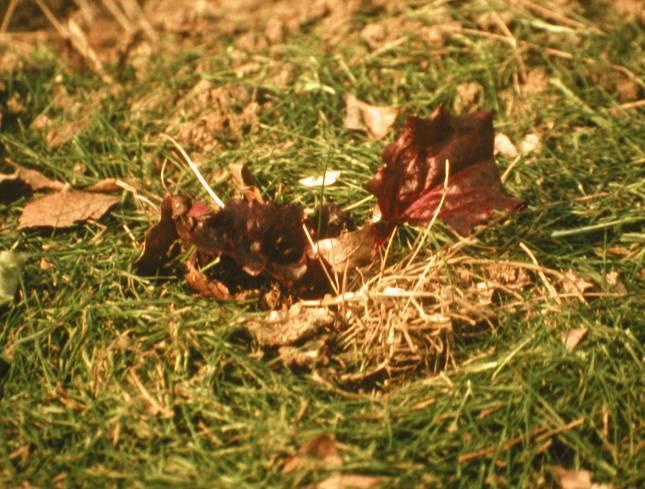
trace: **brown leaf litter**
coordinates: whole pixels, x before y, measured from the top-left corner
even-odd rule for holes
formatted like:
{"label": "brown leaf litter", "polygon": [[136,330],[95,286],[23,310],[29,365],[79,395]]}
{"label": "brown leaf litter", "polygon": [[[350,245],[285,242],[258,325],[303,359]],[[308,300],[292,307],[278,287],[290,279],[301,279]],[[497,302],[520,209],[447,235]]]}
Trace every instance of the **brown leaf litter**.
{"label": "brown leaf litter", "polygon": [[25,205],[21,214],[18,229],[25,229],[42,227],[61,228],[70,227],[88,220],[98,220],[120,201],[121,199],[103,192],[119,192],[122,188],[115,179],[105,179],[87,187],[83,190],[73,190],[61,182],[52,179],[35,170],[22,167],[12,162],[8,162],[14,167],[14,172],[10,174],[0,174],[0,202],[9,203],[24,195],[29,195],[35,192],[50,191],[54,193],[32,200]]}
{"label": "brown leaf litter", "polygon": [[183,97],[179,100],[175,107],[174,112],[165,128],[165,132],[173,136],[179,143],[192,151],[203,154],[211,153],[220,146],[222,140],[227,139],[239,140],[254,129],[260,107],[253,92],[245,87],[235,84],[216,87],[208,80],[203,79],[199,82]]}
{"label": "brown leaf litter", "polygon": [[288,474],[298,471],[312,471],[319,469],[337,471],[316,485],[316,489],[371,489],[379,487],[382,478],[357,474],[349,474],[340,472],[343,462],[341,454],[341,446],[329,434],[322,434],[314,437],[304,443],[293,456],[287,459],[282,467],[282,473]]}
{"label": "brown leaf litter", "polygon": [[370,105],[358,99],[353,95],[348,93],[345,98],[345,109],[344,128],[352,130],[366,130],[374,139],[381,139],[385,137],[396,120],[398,113],[398,109],[394,107],[385,107]]}
{"label": "brown leaf litter", "polygon": [[338,446],[334,438],[327,434],[320,434],[306,441],[298,450],[296,454],[287,459],[282,467],[282,473],[288,474],[306,466],[308,464],[314,464],[326,467],[336,467],[342,465],[342,460]]}
{"label": "brown leaf litter", "polygon": [[[340,377],[348,382],[374,375],[397,375],[402,372],[421,369],[438,370],[452,360],[451,343],[456,325],[476,326],[493,323],[501,296],[515,302],[514,309],[524,302],[520,293],[534,285],[536,275],[546,273],[538,265],[504,262],[468,262],[460,253],[461,241],[453,249],[430,253],[426,248],[427,228],[420,236],[409,256],[386,266],[389,246],[384,246],[398,224],[409,222],[426,226],[438,217],[464,234],[471,233],[475,226],[490,218],[494,210],[516,210],[523,202],[505,195],[493,159],[492,115],[483,112],[453,117],[440,108],[428,119],[410,117],[396,140],[384,149],[384,163],[367,187],[377,196],[381,220],[350,231],[331,222],[344,220],[330,210],[322,214],[323,226],[294,204],[279,205],[263,200],[250,173],[241,167],[231,169],[238,195],[218,208],[198,202],[185,195],[166,195],[161,208],[161,220],[146,233],[144,252],[136,265],[142,273],[152,274],[179,252],[175,243],[193,251],[185,265],[187,283],[201,295],[221,299],[233,298],[241,292],[230,282],[231,278],[264,279],[251,287],[272,286],[279,296],[262,302],[275,308],[268,316],[245,323],[261,347],[278,352],[286,364],[311,367],[329,362],[328,349],[340,349],[335,361],[349,355],[348,365],[361,365],[360,371]],[[243,285],[241,290],[249,294],[253,290]],[[294,298],[311,298],[292,304]]]}
{"label": "brown leaf litter", "polygon": [[453,109],[455,113],[459,114],[471,112],[479,109],[483,101],[484,93],[484,89],[482,85],[476,82],[460,83],[456,88],[457,94],[453,103]]}
{"label": "brown leaf litter", "polygon": [[46,190],[58,191],[64,189],[64,183],[50,179],[38,171],[22,167],[14,164],[14,172],[10,174],[0,174],[0,202],[5,204],[11,202],[24,195],[39,191]]}
{"label": "brown leaf litter", "polygon": [[551,470],[560,489],[610,489],[613,487],[608,484],[600,484],[592,482],[592,476],[590,472],[586,470],[572,470],[557,466],[552,466]]}
{"label": "brown leaf litter", "polygon": [[560,334],[560,338],[565,347],[569,351],[573,351],[582,340],[586,337],[588,332],[587,328],[574,328],[569,330],[565,331]]}
{"label": "brown leaf litter", "polygon": [[64,85],[58,83],[53,89],[50,102],[47,109],[38,115],[31,123],[32,128],[44,132],[44,138],[48,148],[54,149],[67,143],[84,132],[92,123],[95,110],[103,100],[112,96],[110,89],[100,89],[82,97],[72,96]]}
{"label": "brown leaf litter", "polygon": [[110,195],[81,191],[69,190],[54,193],[28,203],[23,210],[19,223],[18,229],[27,229],[40,227],[63,228],[70,227],[89,220],[98,220],[120,201],[120,198]]}

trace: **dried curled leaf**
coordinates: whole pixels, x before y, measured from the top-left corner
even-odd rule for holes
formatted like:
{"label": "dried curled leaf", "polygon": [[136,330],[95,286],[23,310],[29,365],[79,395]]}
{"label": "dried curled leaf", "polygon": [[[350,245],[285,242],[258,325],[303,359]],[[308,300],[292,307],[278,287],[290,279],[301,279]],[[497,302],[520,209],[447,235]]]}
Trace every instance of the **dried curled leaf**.
{"label": "dried curled leaf", "polygon": [[426,224],[431,220],[442,198],[445,176],[446,161],[449,163],[449,180],[445,200],[439,215],[447,223],[463,234],[469,234],[474,226],[486,220],[494,210],[513,210],[521,206],[524,202],[506,195],[502,186],[498,170],[493,160],[494,135],[491,112],[477,112],[464,116],[451,116],[440,106],[428,119],[409,117],[397,140],[387,146],[383,154],[386,165],[380,168],[366,187],[377,197],[383,221],[393,226],[406,222],[414,224]]}
{"label": "dried curled leaf", "polygon": [[301,279],[307,271],[306,254],[308,247],[306,236],[303,229],[304,219],[304,212],[300,207],[293,205],[280,206],[273,203],[231,199],[223,209],[201,217],[191,224],[188,231],[191,240],[200,251],[206,254],[216,256],[224,255],[232,257],[247,274],[254,276],[264,274],[272,276],[284,283],[293,283]]}
{"label": "dried curled leaf", "polygon": [[374,106],[360,100],[348,93],[345,98],[346,105],[344,123],[344,128],[352,130],[366,130],[373,138],[378,139],[384,138],[395,121],[398,114],[398,109],[394,107],[386,107]]}
{"label": "dried curled leaf", "polygon": [[318,241],[317,245],[319,254],[336,274],[343,274],[356,268],[364,266],[372,262],[376,251],[377,240],[379,235],[376,227],[372,225],[367,225],[355,231],[350,232],[346,232],[334,238],[329,238]]}
{"label": "dried curled leaf", "polygon": [[167,194],[163,200],[160,208],[161,220],[146,232],[143,251],[135,264],[139,272],[145,274],[151,274],[164,263],[169,259],[168,254],[173,243],[177,240],[178,236],[175,222],[173,218],[173,196]]}

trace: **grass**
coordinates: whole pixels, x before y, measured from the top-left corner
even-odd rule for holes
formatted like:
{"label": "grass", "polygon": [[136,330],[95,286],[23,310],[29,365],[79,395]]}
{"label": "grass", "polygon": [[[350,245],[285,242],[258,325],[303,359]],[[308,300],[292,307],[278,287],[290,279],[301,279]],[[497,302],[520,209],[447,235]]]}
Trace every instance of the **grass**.
{"label": "grass", "polygon": [[[580,24],[576,29],[523,8],[500,2],[447,3],[451,18],[466,28],[482,30],[473,19],[492,10],[513,13],[512,28],[519,47],[473,32],[451,33],[443,43],[428,43],[417,28],[404,25],[374,53],[357,34],[369,23],[415,21],[434,26],[437,9],[414,1],[399,8],[367,8],[352,14],[347,32],[324,32],[322,19],[302,25],[276,44],[250,52],[237,48],[244,30],[160,53],[139,75],[133,69],[109,71],[121,88],[113,93],[91,72],[72,68],[55,47],[40,47],[20,69],[3,73],[1,144],[4,157],[77,186],[108,177],[136,179],[138,191],[156,203],[164,191],[158,170],[173,153],[161,137],[179,100],[204,78],[217,87],[243,87],[263,99],[253,129],[236,135],[230,122],[215,134],[214,148],[204,152],[198,144],[183,143],[223,197],[231,191],[225,168],[232,163],[247,162],[267,197],[314,207],[321,199],[318,191],[302,191],[296,180],[320,174],[325,166],[342,171],[342,185],[327,188],[324,198],[347,207],[369,196],[363,186],[378,165],[384,144],[342,129],[344,93],[350,92],[372,103],[400,105],[405,113],[428,115],[440,102],[452,106],[460,83],[476,81],[484,88],[482,107],[496,111],[495,128],[517,142],[530,131],[540,135],[542,151],[523,157],[508,176],[507,189],[530,202],[526,210],[486,229],[466,250],[470,256],[530,261],[518,244],[525,243],[543,266],[575,271],[609,294],[584,303],[531,302],[523,312],[502,312],[494,328],[455,335],[456,365],[437,375],[423,372],[367,389],[347,392],[317,382],[311,372],[290,370],[265,357],[238,325],[255,310],[256,304],[219,303],[195,297],[178,278],[139,278],[132,269],[146,228],[156,219],[154,210],[124,191],[122,202],[105,220],[64,231],[17,232],[15,227],[26,198],[0,207],[0,249],[16,249],[26,257],[18,300],[0,313],[0,487],[301,487],[323,481],[333,469],[315,464],[284,476],[279,466],[314,434],[329,433],[343,446],[344,472],[379,476],[383,487],[554,487],[551,466],[590,470],[595,481],[626,489],[645,485],[643,447],[643,196],[643,108],[627,108],[609,75],[630,78],[612,64],[641,77],[645,34],[641,23],[622,19],[598,0],[568,16]],[[45,110],[54,123],[79,116],[54,101],[61,87],[91,115],[88,127],[62,146],[48,148],[44,132],[29,124]],[[519,96],[512,91],[519,54],[527,69],[544,68],[550,82],[541,93]],[[207,199],[188,168],[172,160],[165,169],[165,184]],[[574,327],[587,327],[589,336],[573,351],[566,350],[558,335]],[[403,256],[419,230],[401,230],[394,247]],[[179,115],[191,124],[213,109],[212,101]],[[438,226],[431,245],[439,249],[456,241],[449,231]],[[373,199],[351,210],[357,223],[370,216]],[[606,276],[616,271],[626,293],[616,297]],[[16,115],[6,108],[8,99],[18,96],[25,109]],[[154,101],[136,114],[132,104],[151,94]],[[528,42],[570,53],[570,57],[526,46]],[[291,77],[286,85],[275,81],[286,69]],[[244,110],[235,99],[227,112]],[[503,172],[512,160],[497,158]]]}

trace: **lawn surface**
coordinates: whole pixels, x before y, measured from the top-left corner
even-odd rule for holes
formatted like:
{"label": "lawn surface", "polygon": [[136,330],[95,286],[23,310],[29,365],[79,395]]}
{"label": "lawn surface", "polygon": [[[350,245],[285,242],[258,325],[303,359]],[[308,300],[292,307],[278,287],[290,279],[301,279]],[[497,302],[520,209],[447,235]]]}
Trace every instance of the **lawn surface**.
{"label": "lawn surface", "polygon": [[[594,481],[617,489],[645,486],[643,340],[645,156],[643,152],[645,33],[637,2],[565,1],[321,1],[304,8],[297,1],[244,2],[207,2],[149,2],[144,15],[132,11],[118,22],[106,13],[99,28],[90,31],[82,14],[75,17],[99,62],[92,62],[72,44],[65,44],[34,3],[31,17],[18,9],[0,37],[0,170],[11,172],[7,159],[79,188],[113,176],[137,190],[119,192],[122,201],[102,220],[63,230],[17,231],[17,224],[29,195],[0,206],[0,249],[21,252],[24,260],[17,300],[0,310],[0,487],[314,487],[336,473],[377,477],[381,487],[558,487],[557,467],[589,471]],[[316,370],[285,368],[241,329],[246,317],[262,315],[257,300],[221,302],[198,297],[185,286],[178,263],[164,278],[140,277],[133,267],[146,229],[159,218],[156,207],[167,188],[208,200],[206,192],[160,134],[173,134],[223,198],[231,194],[229,164],[247,163],[266,198],[314,207],[321,201],[320,190],[301,187],[297,180],[333,169],[342,171],[339,183],[325,190],[324,199],[348,208],[356,223],[369,219],[375,202],[364,186],[381,162],[380,154],[408,114],[428,116],[440,103],[456,112],[495,110],[495,128],[519,147],[536,135],[539,146],[516,157],[496,158],[510,193],[529,202],[527,208],[482,230],[463,248],[467,256],[532,263],[527,248],[542,267],[575,274],[593,285],[585,302],[552,296],[538,273],[521,309],[501,309],[492,325],[469,330],[455,325],[451,364],[443,371],[420,369],[358,385],[320,380]],[[372,104],[400,108],[396,127],[381,141],[342,126],[347,92]],[[285,475],[283,466],[305,442],[324,433],[335,439],[342,465],[313,457]],[[460,240],[447,227],[438,224],[429,245],[436,253]],[[404,228],[392,243],[393,257],[405,257],[419,229]],[[585,339],[569,350],[560,336],[573,328],[587,330]],[[63,21],[70,8],[50,12]]]}

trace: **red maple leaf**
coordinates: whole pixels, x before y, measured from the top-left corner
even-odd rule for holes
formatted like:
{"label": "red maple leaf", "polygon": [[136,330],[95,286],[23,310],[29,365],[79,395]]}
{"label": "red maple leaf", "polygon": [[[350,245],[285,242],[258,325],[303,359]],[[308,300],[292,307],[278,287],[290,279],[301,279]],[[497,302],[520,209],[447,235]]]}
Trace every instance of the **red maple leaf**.
{"label": "red maple leaf", "polygon": [[408,117],[399,137],[384,149],[383,158],[386,164],[378,169],[377,174],[367,185],[368,190],[376,196],[383,220],[390,228],[403,223],[426,224],[430,222],[440,203],[444,189],[446,161],[449,165],[449,177],[445,199],[438,216],[462,234],[469,234],[474,226],[488,218],[494,210],[512,210],[524,205],[522,201],[506,195],[501,183],[499,172],[493,160],[494,135],[491,112],[477,112],[463,116],[452,116],[440,107],[428,118]]}

